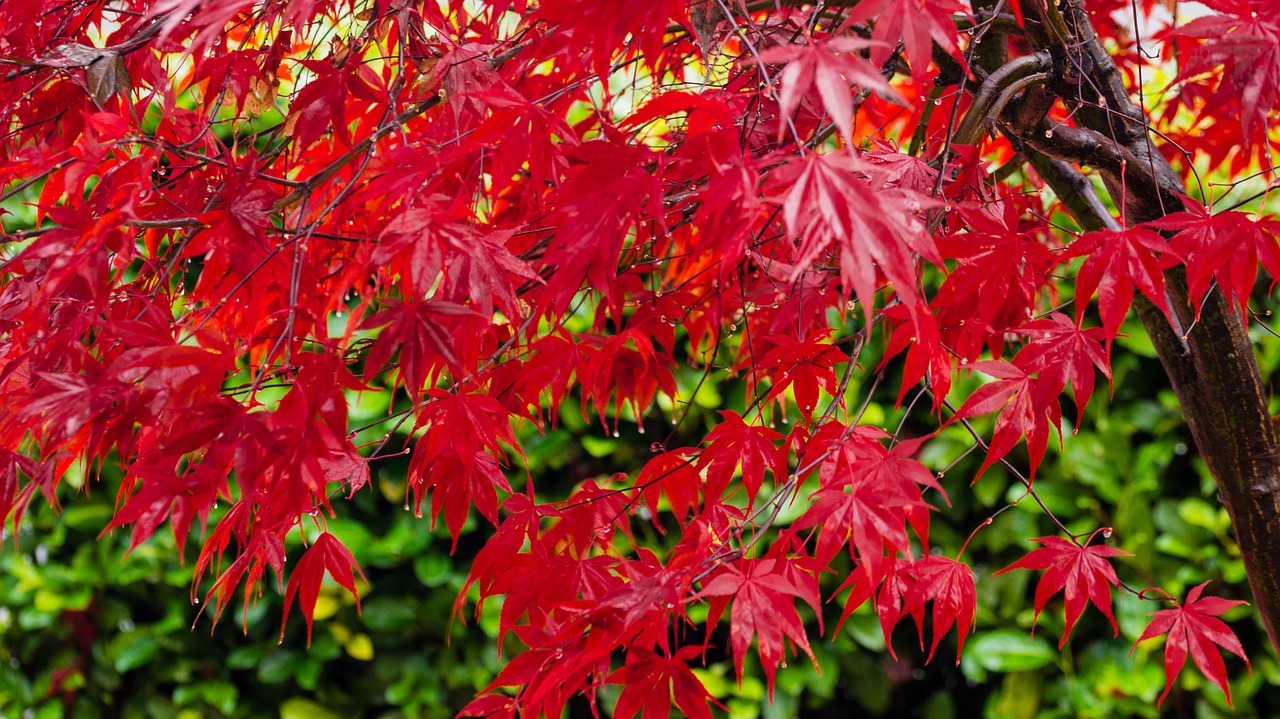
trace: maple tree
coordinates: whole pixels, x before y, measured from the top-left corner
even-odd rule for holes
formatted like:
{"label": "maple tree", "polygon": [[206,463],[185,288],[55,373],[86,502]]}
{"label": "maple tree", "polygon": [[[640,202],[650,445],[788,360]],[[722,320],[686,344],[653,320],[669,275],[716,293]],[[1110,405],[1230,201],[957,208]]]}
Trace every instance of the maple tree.
{"label": "maple tree", "polygon": [[[409,453],[404,507],[442,521],[456,544],[473,512],[493,527],[455,607],[459,619],[500,598],[499,642],[514,656],[462,716],[559,716],[571,698],[621,683],[614,716],[710,715],[714,702],[696,672],[722,623],[738,677],[754,653],[771,688],[788,656],[813,660],[827,600],[842,598],[842,620],[869,605],[888,640],[908,616],[932,657],[954,627],[957,654],[975,623],[976,580],[963,546],[949,557],[930,544],[931,520],[996,465],[1022,483],[1019,495],[971,531],[980,532],[1024,497],[1039,504],[1060,531],[1008,568],[1043,572],[1031,603],[1037,617],[1059,591],[1065,604],[1064,642],[1090,603],[1114,626],[1112,592],[1159,601],[1141,641],[1166,634],[1167,695],[1188,654],[1213,683],[1228,689],[1222,651],[1245,655],[1221,614],[1239,602],[1122,584],[1104,526],[1073,533],[1039,497],[1034,480],[1053,437],[1068,443],[1134,314],[1158,353],[1233,524],[1260,617],[1274,645],[1280,625],[1280,453],[1247,325],[1259,267],[1280,277],[1280,225],[1266,210],[1280,77],[1280,8],[1269,1],[1205,2],[1208,13],[1142,38],[1128,17],[1151,16],[1153,3],[917,0],[799,2],[566,0],[414,1],[10,0],[0,6],[0,103],[8,117],[0,147],[6,251],[0,282],[0,516],[16,529],[36,493],[56,505],[68,471],[115,462],[125,473],[108,531],[127,527],[135,548],[168,523],[180,547],[198,522],[206,531],[195,565],[200,596],[216,621],[241,591],[246,610],[272,574],[310,624],[325,575],[358,596],[358,562],[326,525],[369,481],[372,461]],[[582,477],[569,497],[545,496],[519,467],[523,437],[558,425],[562,411],[579,411],[609,433],[653,433],[650,460],[607,477]],[[972,475],[949,485],[918,456],[937,432],[962,426],[983,461]],[[740,377],[745,396],[707,423],[689,418],[695,396],[709,377]],[[904,422],[879,428],[862,422],[867,401],[880,384],[892,384]],[[1260,193],[1239,201],[1201,185],[1197,172],[1259,175]],[[350,407],[375,396],[387,409],[376,424],[353,423]],[[286,571],[288,536],[309,544]]]}

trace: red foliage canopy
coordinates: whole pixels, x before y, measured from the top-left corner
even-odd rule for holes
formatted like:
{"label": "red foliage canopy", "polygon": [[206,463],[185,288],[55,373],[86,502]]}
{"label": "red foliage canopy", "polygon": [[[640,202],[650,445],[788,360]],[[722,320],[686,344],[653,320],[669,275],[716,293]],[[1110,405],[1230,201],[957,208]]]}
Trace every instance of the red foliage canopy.
{"label": "red foliage canopy", "polygon": [[[983,470],[1026,441],[1031,478],[1061,420],[1067,385],[1083,411],[1137,291],[1168,314],[1163,272],[1184,263],[1197,302],[1215,281],[1244,306],[1258,267],[1280,270],[1275,220],[1197,207],[1154,223],[1077,233],[1050,226],[1056,205],[987,165],[1029,150],[1004,136],[960,137],[1018,103],[1034,114],[1036,83],[1062,93],[1072,57],[993,98],[973,91],[994,74],[976,53],[986,32],[1022,60],[1049,41],[1029,29],[1046,7],[934,2],[745,3],[738,0],[494,0],[489,2],[174,0],[0,2],[1,216],[8,245],[0,274],[0,516],[16,524],[36,491],[55,502],[58,483],[77,460],[120,462],[126,474],[111,527],[130,527],[134,547],[168,522],[180,542],[223,501],[195,566],[217,616],[242,586],[247,605],[270,568],[310,621],[323,575],[356,592],[354,559],[324,527],[338,493],[362,490],[373,458],[411,450],[406,505],[441,516],[455,542],[472,508],[497,529],[472,566],[467,590],[480,600],[502,596],[501,634],[518,639],[515,658],[463,716],[558,715],[572,695],[621,682],[618,716],[710,715],[688,609],[706,603],[708,632],[723,616],[739,673],[753,643],[771,685],[788,652],[813,657],[802,611],[822,616],[821,575],[839,572],[848,612],[871,601],[888,637],[904,616],[933,626],[931,653],[954,624],[961,646],[975,619],[974,573],[959,559],[930,552],[929,518],[948,498],[916,455],[924,441],[862,425],[851,382],[872,342],[884,342],[873,385],[902,367],[899,402],[927,397],[939,425],[998,414]],[[1276,2],[1211,2],[1215,13],[1163,36],[1186,49],[1177,101],[1197,115],[1166,130],[1184,148],[1242,168],[1239,138],[1258,139],[1278,100]],[[679,426],[694,389],[678,377],[685,370],[743,376],[749,397],[691,444],[656,445],[649,463],[551,502],[512,469],[520,428],[554,426],[568,397],[609,431],[662,414]],[[1110,619],[1116,548],[1053,536],[1013,567],[1045,571],[1033,605],[1065,592],[1068,633],[1089,600]],[[1201,598],[1197,587],[1182,607],[1158,613],[1143,638],[1169,632],[1170,682],[1188,651],[1216,683],[1226,678],[1214,645],[1242,653],[1218,615],[1230,602]],[[347,414],[353,397],[384,394],[411,443],[393,449],[391,434],[369,443]],[[634,546],[632,523],[666,514],[678,529],[665,555]],[[952,380],[975,370],[994,379],[951,405]],[[286,536],[320,533],[286,574]],[[1076,130],[1072,116],[1046,105],[1033,121]],[[790,502],[804,507],[789,529],[767,532]],[[1103,14],[1097,29],[1122,48],[1129,37]],[[1120,53],[1126,72],[1142,60]]]}

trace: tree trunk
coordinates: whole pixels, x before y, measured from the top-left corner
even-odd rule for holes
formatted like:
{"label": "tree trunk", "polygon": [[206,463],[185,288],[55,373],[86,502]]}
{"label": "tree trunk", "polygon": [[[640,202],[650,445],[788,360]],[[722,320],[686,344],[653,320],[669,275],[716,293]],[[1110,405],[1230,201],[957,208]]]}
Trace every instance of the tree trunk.
{"label": "tree trunk", "polygon": [[[1168,375],[1198,449],[1218,485],[1220,496],[1232,521],[1257,608],[1274,649],[1280,650],[1277,632],[1280,627],[1280,447],[1269,415],[1269,397],[1240,313],[1217,287],[1205,298],[1198,321],[1189,302],[1184,273],[1180,267],[1166,274],[1167,302],[1174,316],[1174,324],[1152,303],[1139,295],[1135,304]],[[1134,225],[1184,209],[1181,179],[1153,146],[1145,112],[1132,102],[1111,56],[1098,40],[1085,10],[1069,1],[1062,15],[1077,45],[1051,49],[1088,80],[1081,81],[1076,116],[1080,129],[1054,127],[1044,124],[1011,139],[1026,151],[1034,168],[1058,190],[1069,210],[1086,230],[1117,225],[1113,217],[1098,214],[1099,204],[1081,197],[1071,162],[1090,165],[1100,172],[1117,207],[1124,206],[1125,221]]]}

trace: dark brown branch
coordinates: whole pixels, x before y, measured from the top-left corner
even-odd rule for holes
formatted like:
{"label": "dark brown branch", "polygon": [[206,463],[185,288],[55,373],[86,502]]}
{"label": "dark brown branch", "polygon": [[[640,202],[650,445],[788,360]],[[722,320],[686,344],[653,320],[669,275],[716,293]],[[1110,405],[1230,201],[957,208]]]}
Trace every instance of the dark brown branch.
{"label": "dark brown branch", "polygon": [[1027,159],[1027,163],[1049,184],[1063,205],[1083,230],[1118,229],[1119,225],[1097,195],[1093,183],[1069,162],[1043,154],[1030,147],[1016,135],[1006,134],[1012,145]]}
{"label": "dark brown branch", "polygon": [[1045,80],[1044,72],[1051,68],[1051,56],[1046,52],[1016,58],[993,72],[984,80],[955,133],[953,143],[959,145],[973,145],[980,141],[989,129],[988,123],[993,123],[1004,110],[1004,104],[1010,100],[1008,90],[1020,87],[1021,83],[1031,78],[1041,81]]}
{"label": "dark brown branch", "polygon": [[188,227],[204,227],[207,223],[192,217],[178,217],[167,219],[136,219],[126,221],[126,224],[131,227],[143,229],[172,229]]}
{"label": "dark brown branch", "polygon": [[1100,172],[1113,198],[1124,200],[1127,222],[1134,224],[1153,219],[1183,208],[1182,198],[1185,194],[1181,184],[1171,184],[1164,173],[1150,170],[1150,158],[1144,159],[1133,152],[1131,145],[1123,145],[1098,130],[1059,125],[1046,119],[1022,138],[1025,144],[1045,155],[1074,164],[1088,166]]}

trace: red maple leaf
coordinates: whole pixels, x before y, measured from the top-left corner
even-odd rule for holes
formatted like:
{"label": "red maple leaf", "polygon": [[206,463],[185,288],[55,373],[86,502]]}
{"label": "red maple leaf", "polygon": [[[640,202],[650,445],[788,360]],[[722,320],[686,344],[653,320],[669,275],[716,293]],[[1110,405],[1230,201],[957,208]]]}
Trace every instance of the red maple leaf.
{"label": "red maple leaf", "polygon": [[662,0],[638,3],[627,0],[553,0],[539,3],[533,16],[548,21],[568,36],[567,43],[570,54],[587,53],[594,70],[607,77],[611,56],[626,41],[639,44],[639,54],[647,58],[661,57],[663,33],[654,29],[664,29],[674,22],[688,22],[688,0]]}
{"label": "red maple leaf", "polygon": [[320,61],[300,60],[299,63],[317,76],[298,91],[290,106],[290,118],[293,122],[293,131],[297,137],[297,149],[303,153],[330,128],[343,147],[351,146],[351,137],[345,112],[347,95],[345,91],[341,72],[329,63]]}
{"label": "red maple leaf", "polygon": [[897,295],[913,310],[923,304],[917,281],[916,254],[940,266],[942,261],[934,242],[915,213],[935,203],[928,196],[903,189],[888,190],[865,178],[876,169],[850,156],[812,154],[792,161],[772,175],[780,184],[789,182],[782,205],[784,223],[790,235],[798,240],[797,255],[791,280],[797,280],[821,254],[834,247],[838,252],[841,284],[858,298],[868,325],[880,274],[889,281]]}
{"label": "red maple leaf", "polygon": [[381,234],[381,242],[370,258],[375,264],[387,265],[408,279],[406,284],[419,294],[428,295],[443,272],[446,287],[436,297],[456,302],[460,305],[466,302],[479,311],[488,312],[495,304],[510,317],[518,317],[513,281],[540,281],[537,275],[523,262],[513,256],[507,248],[511,233],[503,231],[484,233],[467,224],[450,219],[449,210],[438,197],[425,201],[426,207],[411,208],[390,221]]}
{"label": "red maple leaf", "polygon": [[1264,129],[1268,115],[1275,108],[1280,97],[1280,26],[1275,22],[1280,13],[1280,3],[1275,0],[1200,0],[1217,13],[1195,19],[1175,29],[1173,35],[1200,41],[1197,47],[1181,55],[1179,72],[1170,85],[1194,80],[1221,67],[1221,76],[1207,106],[1234,105],[1240,113],[1245,139],[1251,138]]}
{"label": "red maple leaf", "polygon": [[966,13],[965,4],[951,0],[870,0],[856,4],[846,23],[860,23],[869,20],[875,21],[872,38],[879,43],[872,51],[871,61],[878,65],[885,63],[894,48],[901,42],[913,74],[919,77],[925,73],[930,63],[934,41],[945,51],[962,62],[956,41],[957,31],[952,15]]}
{"label": "red maple leaf", "polygon": [[724,566],[723,570],[707,582],[697,598],[712,597],[712,606],[707,627],[713,626],[731,596],[733,601],[730,619],[730,642],[738,675],[742,678],[746,652],[753,638],[758,638],[758,649],[771,697],[778,665],[783,659],[783,637],[788,638],[817,665],[802,623],[794,604],[794,598],[801,598],[821,617],[819,590],[816,580],[810,575],[787,570],[790,564],[786,559],[746,559]]}
{"label": "red maple leaf", "polygon": [[192,78],[194,82],[208,82],[208,91],[205,95],[204,106],[206,111],[223,96],[223,92],[235,102],[237,114],[244,108],[245,97],[251,92],[254,81],[265,83],[269,80],[264,74],[257,59],[262,53],[256,50],[233,50],[211,58],[193,68]]}
{"label": "red maple leaf", "polygon": [[908,571],[911,561],[891,554],[884,563],[882,576],[872,580],[867,563],[858,564],[836,591],[836,595],[847,589],[851,590],[836,629],[836,635],[854,611],[871,599],[875,599],[874,606],[886,643],[887,650],[896,658],[896,654],[890,641],[894,628],[904,614],[903,601],[914,582]]}
{"label": "red maple leaf", "polygon": [[[515,494],[504,502],[503,506],[508,515],[498,527],[494,535],[477,554],[453,608],[453,616],[461,616],[460,611],[468,599],[470,587],[477,585],[480,598],[476,605],[477,618],[483,607],[485,599],[499,593],[495,588],[517,563],[522,548],[526,541],[533,543],[537,540],[539,524],[544,517],[553,517],[559,514],[549,505],[536,505],[529,494]],[[502,626],[497,640],[500,646],[507,627]]]}
{"label": "red maple leaf", "polygon": [[549,220],[556,226],[542,259],[543,265],[554,270],[548,278],[545,301],[562,312],[585,280],[593,288],[611,294],[621,291],[617,284],[618,266],[628,231],[650,213],[660,214],[663,194],[660,173],[653,152],[646,147],[597,140],[564,149],[566,166],[557,196],[556,211]]}
{"label": "red maple leaf", "polygon": [[501,695],[492,694],[479,697],[467,704],[459,713],[458,717],[479,717],[487,719],[515,719],[518,706],[515,699]]}
{"label": "red maple leaf", "polygon": [[1224,691],[1228,705],[1232,705],[1224,661],[1215,646],[1230,651],[1244,660],[1251,673],[1251,667],[1238,639],[1229,627],[1217,617],[1233,607],[1248,603],[1214,597],[1200,597],[1206,582],[1192,588],[1182,605],[1152,613],[1153,619],[1131,649],[1130,656],[1139,643],[1164,634],[1168,634],[1165,650],[1166,687],[1159,699],[1158,705],[1166,698],[1176,677],[1183,667],[1189,651],[1198,668],[1214,683]]}
{"label": "red maple leaf", "polygon": [[[23,455],[0,448],[0,529],[12,512],[13,522],[13,536],[16,542],[17,532],[27,505],[38,487],[52,500],[57,497],[49,490],[52,483],[52,471],[48,466]],[[20,484],[20,472],[27,475],[29,482],[25,485]]]}
{"label": "red maple leaf", "polygon": [[922,500],[918,485],[938,487],[932,475],[915,461],[908,458],[919,442],[903,443],[906,447],[887,452],[876,442],[861,441],[856,437],[840,444],[824,461],[819,471],[821,488],[812,495],[813,505],[796,521],[795,528],[820,527],[815,557],[822,564],[828,564],[846,543],[852,555],[865,567],[874,584],[881,581],[886,548],[891,558],[896,552],[910,549],[905,527],[910,519],[916,520],[913,525],[919,535],[923,536],[928,507]]}
{"label": "red maple leaf", "polygon": [[809,417],[817,406],[819,387],[834,395],[838,390],[838,380],[834,371],[834,364],[848,359],[836,347],[825,341],[826,333],[819,333],[803,339],[786,335],[769,336],[764,338],[762,344],[773,347],[761,356],[755,357],[745,353],[739,360],[739,366],[750,366],[754,358],[757,371],[772,370],[771,385],[766,401],[781,397],[779,401],[785,408],[785,398],[783,394],[789,386],[801,413]]}
{"label": "red maple leaf", "polygon": [[1214,279],[1231,296],[1240,308],[1246,308],[1257,276],[1259,262],[1275,278],[1280,277],[1280,222],[1270,218],[1258,218],[1243,212],[1230,211],[1213,214],[1204,206],[1188,199],[1188,210],[1168,215],[1145,225],[1156,229],[1177,232],[1170,241],[1172,250],[1185,259],[1189,296],[1198,316],[1203,298]]}
{"label": "red maple leaf", "polygon": [[1062,313],[1053,313],[1049,317],[1024,324],[1017,332],[1036,338],[1015,355],[1014,363],[1030,374],[1034,373],[1051,383],[1051,394],[1060,394],[1069,381],[1074,388],[1076,405],[1082,415],[1089,402],[1095,385],[1095,366],[1110,381],[1112,375],[1108,361],[1100,343],[1106,338],[1100,328],[1082,329]]}
{"label": "red maple leaf", "polygon": [[387,308],[367,318],[361,325],[362,329],[370,329],[386,325],[369,351],[364,373],[368,379],[382,369],[395,351],[399,350],[401,376],[409,392],[416,398],[428,384],[429,379],[447,365],[456,367],[461,360],[457,338],[458,321],[482,318],[478,312],[462,306],[446,302],[414,299],[404,302],[388,299]]}
{"label": "red maple leaf", "polygon": [[772,471],[776,480],[785,476],[787,453],[777,444],[784,436],[766,427],[747,425],[735,411],[721,411],[722,421],[706,437],[707,446],[699,456],[698,467],[706,472],[707,480],[707,499],[719,499],[740,465],[748,507],[752,506],[763,481],[766,468]]}
{"label": "red maple leaf", "polygon": [[207,518],[209,505],[214,503],[220,491],[226,496],[226,476],[203,463],[191,466],[188,471],[179,475],[172,470],[175,464],[172,458],[161,455],[157,461],[145,461],[137,463],[130,474],[143,477],[142,489],[130,496],[106,528],[104,534],[117,527],[133,524],[129,551],[131,552],[154,533],[165,519],[170,519],[173,528],[176,546],[180,547],[184,545],[192,523],[197,515]]}
{"label": "red maple leaf", "polygon": [[314,611],[323,577],[326,572],[355,598],[358,611],[360,607],[359,594],[355,586],[355,575],[358,574],[363,581],[367,581],[349,550],[332,534],[324,531],[307,550],[290,573],[285,595],[281,632],[282,639],[293,598],[297,594],[307,625],[308,646],[311,640]]}
{"label": "red maple leaf", "polygon": [[429,390],[430,400],[419,414],[417,426],[427,428],[410,462],[407,488],[413,493],[413,505],[420,517],[422,500],[430,496],[433,522],[443,513],[455,547],[472,505],[493,524],[498,524],[499,490],[510,494],[511,489],[500,467],[506,456],[501,444],[518,447],[505,410],[490,395],[469,393],[455,394],[440,390]]}
{"label": "red maple leaf", "polygon": [[674,363],[668,354],[655,347],[650,337],[634,329],[628,329],[605,338],[591,337],[579,347],[583,361],[578,372],[584,395],[594,403],[601,425],[608,428],[606,413],[611,397],[614,405],[613,428],[617,433],[617,423],[624,403],[630,404],[636,417],[643,417],[643,408],[648,407],[660,391],[672,397],[676,396],[676,383],[671,367]]}
{"label": "red maple leaf", "polygon": [[495,457],[487,451],[478,451],[467,457],[451,451],[443,451],[433,455],[426,452],[418,452],[411,461],[408,476],[408,486],[413,495],[412,505],[420,517],[423,498],[430,497],[433,525],[442,513],[455,549],[472,504],[490,522],[496,526],[499,503],[498,489],[509,494],[512,490]]}
{"label": "red maple leaf", "polygon": [[650,458],[636,478],[635,486],[641,489],[643,499],[653,517],[655,528],[660,532],[666,532],[658,521],[661,499],[664,494],[668,503],[666,508],[684,523],[691,513],[695,513],[699,505],[699,490],[705,485],[694,460],[695,449],[682,448],[666,452],[662,452]]}
{"label": "red maple leaf", "polygon": [[[806,94],[815,86],[826,110],[848,144],[853,146],[852,131],[853,104],[850,89],[851,83],[879,92],[882,96],[906,103],[871,64],[854,53],[874,44],[856,37],[841,37],[823,41],[814,41],[806,45],[784,45],[771,48],[760,53],[757,61],[763,63],[786,63],[780,77],[779,108],[782,118],[789,120]],[[780,136],[788,125],[779,124]]]}
{"label": "red maple leaf", "polygon": [[1034,603],[1035,621],[1050,597],[1060,591],[1065,593],[1065,627],[1059,647],[1064,646],[1071,631],[1088,602],[1092,602],[1108,619],[1118,636],[1118,628],[1112,610],[1111,586],[1119,586],[1119,581],[1112,566],[1107,560],[1112,557],[1130,554],[1117,548],[1105,545],[1083,546],[1061,537],[1052,536],[1031,539],[1043,547],[1033,551],[1007,568],[995,572],[996,576],[1018,569],[1046,570],[1037,587]]}
{"label": "red maple leaf", "polygon": [[615,719],[628,719],[641,711],[644,719],[664,719],[668,717],[673,703],[683,716],[693,719],[711,719],[712,715],[707,702],[714,702],[704,686],[688,666],[688,662],[705,651],[705,647],[695,645],[682,647],[669,656],[658,654],[641,646],[628,651],[626,664],[609,676],[609,683],[621,683],[623,687],[613,713]]}
{"label": "red maple leaf", "polygon": [[927,374],[932,392],[935,411],[950,390],[952,379],[951,355],[944,346],[934,317],[925,306],[913,310],[902,303],[883,310],[883,317],[900,321],[890,336],[880,367],[906,349],[902,381],[897,400],[899,408],[908,391],[919,383]]}
{"label": "red maple leaf", "polygon": [[[616,529],[626,536],[632,535],[628,509],[632,504],[632,490],[624,491],[599,486],[594,480],[588,480],[573,493],[564,507],[558,513],[558,520],[542,535],[546,546],[556,548],[557,552],[582,555],[594,546],[608,546]],[[625,475],[617,475],[616,479],[626,479]]]}
{"label": "red maple leaf", "polygon": [[1078,274],[1076,293],[1077,324],[1081,322],[1089,300],[1096,291],[1103,327],[1107,334],[1108,351],[1131,304],[1135,286],[1168,316],[1170,311],[1166,298],[1163,271],[1175,265],[1177,255],[1162,236],[1142,226],[1116,230],[1105,229],[1086,233],[1068,247],[1069,257],[1087,257]]}
{"label": "red maple leaf", "polygon": [[953,624],[957,627],[958,641],[956,661],[958,665],[967,633],[974,626],[976,605],[976,591],[972,569],[960,561],[937,555],[931,555],[909,564],[909,571],[916,581],[908,589],[903,600],[902,612],[914,615],[918,626],[923,624],[924,604],[929,601],[933,602],[932,623],[933,637],[927,661],[931,660],[942,638]]}
{"label": "red maple leaf", "polygon": [[960,206],[957,213],[967,231],[948,234],[936,240],[943,257],[958,263],[943,282],[931,304],[938,312],[938,324],[949,329],[945,334],[948,347],[971,362],[977,360],[985,347],[996,357],[1007,332],[1026,320],[1028,310],[1034,307],[1040,290],[1050,279],[1049,271],[1061,261],[1045,242],[1043,228],[1028,224],[1021,218],[1031,209],[1013,200],[979,207]]}
{"label": "red maple leaf", "polygon": [[949,505],[950,501],[945,491],[938,482],[937,476],[913,456],[932,436],[923,436],[912,439],[899,441],[887,450],[878,442],[870,443],[870,452],[859,452],[860,460],[854,470],[854,479],[892,487],[903,497],[917,497],[922,488],[933,489],[942,495],[943,501]]}
{"label": "red maple leaf", "polygon": [[1048,381],[1032,377],[1024,368],[1004,361],[987,360],[968,364],[969,368],[997,378],[974,391],[948,423],[962,419],[1000,411],[988,449],[987,456],[977,476],[1006,455],[1022,437],[1026,436],[1032,475],[1044,456],[1050,427],[1058,428],[1061,412],[1056,393],[1044,391],[1050,386]]}

